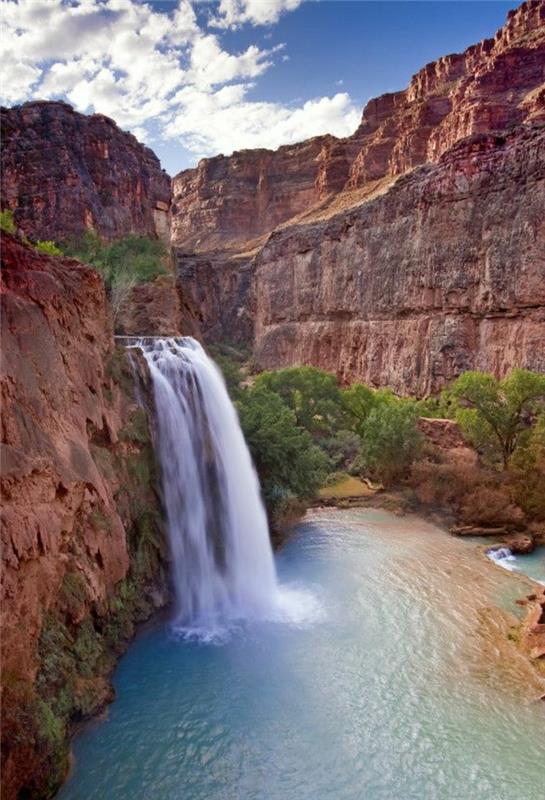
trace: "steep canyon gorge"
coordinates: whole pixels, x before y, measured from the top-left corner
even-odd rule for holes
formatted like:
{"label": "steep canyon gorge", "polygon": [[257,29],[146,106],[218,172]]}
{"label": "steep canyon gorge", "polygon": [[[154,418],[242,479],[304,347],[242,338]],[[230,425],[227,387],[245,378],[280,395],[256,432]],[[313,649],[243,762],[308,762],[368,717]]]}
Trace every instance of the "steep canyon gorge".
{"label": "steep canyon gorge", "polygon": [[545,231],[544,140],[545,108],[545,5],[529,2],[510,14],[505,26],[492,39],[426,66],[414,76],[407,90],[383,96],[368,103],[357,131],[345,141],[326,136],[274,151],[246,151],[201,161],[197,167],[173,178],[172,239],[181,283],[200,311],[204,335],[239,338],[252,344],[258,363],[266,368],[306,362],[335,371],[344,380],[361,379],[376,385],[390,385],[404,394],[434,392],[465,369],[478,368],[502,374],[514,363],[534,369],[544,369]]}
{"label": "steep canyon gorge", "polygon": [[[273,150],[248,150],[207,159],[170,180],[153,153],[103,115],[84,116],[62,102],[33,102],[2,111],[2,208],[12,208],[17,229],[31,239],[65,241],[93,228],[105,241],[131,233],[162,238],[171,245],[171,273],[134,289],[122,320],[124,334],[193,334],[206,341],[234,341],[250,346],[260,367],[312,364],[335,372],[343,382],[359,379],[406,394],[429,395],[468,368],[504,374],[515,365],[545,372],[545,3],[529,0],[514,11],[494,38],[423,67],[406,89],[368,102],[356,133],[343,140],[328,135]],[[15,237],[2,235],[2,403],[3,581],[4,790],[6,798],[43,796],[60,782],[67,766],[67,726],[96,712],[110,698],[109,672],[136,624],[168,601],[169,592],[163,523],[148,421],[135,399],[134,376],[145,392],[148,376],[144,361],[116,346],[104,285],[95,270],[68,259],[38,253]]]}

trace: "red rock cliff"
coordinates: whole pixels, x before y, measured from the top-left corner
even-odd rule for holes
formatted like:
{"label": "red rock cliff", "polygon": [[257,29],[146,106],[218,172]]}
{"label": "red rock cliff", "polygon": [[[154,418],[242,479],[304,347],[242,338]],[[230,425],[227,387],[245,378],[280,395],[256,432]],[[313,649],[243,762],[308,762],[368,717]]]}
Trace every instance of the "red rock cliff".
{"label": "red rock cliff", "polygon": [[103,282],[95,271],[69,259],[48,257],[18,243],[13,237],[3,236],[1,282],[3,359],[1,380],[2,422],[1,472],[2,512],[2,796],[7,800],[25,796],[48,796],[62,778],[66,768],[69,723],[97,711],[110,696],[109,672],[136,619],[143,618],[165,599],[161,526],[158,502],[154,492],[153,459],[145,416],[135,403],[132,373],[124,350],[115,349]]}
{"label": "red rock cliff", "polygon": [[388,191],[341,213],[285,227],[273,233],[254,261],[255,354],[265,368],[291,363],[312,363],[336,372],[345,380],[359,379],[375,385],[390,385],[400,392],[423,394],[435,391],[466,369],[478,369],[503,374],[515,365],[545,372],[545,127],[527,127],[505,137],[481,134],[466,139],[444,154],[437,165],[421,167],[398,179]]}
{"label": "red rock cliff", "polygon": [[375,384],[389,383],[401,391],[425,392],[437,389],[461,371],[473,367],[502,373],[516,365],[545,369],[543,316],[545,263],[543,127],[545,123],[545,3],[531,0],[509,14],[505,26],[493,37],[459,54],[444,57],[417,72],[406,90],[374,99],[365,107],[358,131],[343,141],[327,136],[275,151],[248,151],[202,161],[196,169],[181,173],[174,180],[173,243],[177,251],[178,275],[187,293],[199,304],[203,331],[210,337],[251,339],[264,367],[306,362],[335,370],[345,379],[361,378]]}
{"label": "red rock cliff", "polygon": [[2,207],[14,209],[16,223],[29,238],[60,241],[93,227],[103,238],[111,239],[131,233],[169,238],[170,179],[151,150],[139,143],[133,135],[120,130],[112,120],[100,114],[86,116],[78,113],[64,102],[31,102],[9,109],[2,109],[1,120],[2,149],[1,164]]}

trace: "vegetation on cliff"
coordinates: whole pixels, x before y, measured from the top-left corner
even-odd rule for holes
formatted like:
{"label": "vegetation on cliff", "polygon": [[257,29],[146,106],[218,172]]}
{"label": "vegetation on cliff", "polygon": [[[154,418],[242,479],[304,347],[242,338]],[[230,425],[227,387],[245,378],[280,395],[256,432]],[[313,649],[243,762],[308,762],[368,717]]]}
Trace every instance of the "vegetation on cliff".
{"label": "vegetation on cliff", "polygon": [[[62,252],[53,241],[49,240],[31,242],[26,236],[22,235],[21,240],[26,244],[43,253],[50,255],[61,255]],[[17,228],[15,223],[13,210],[9,209],[4,209],[0,214],[0,231],[13,235],[17,235]]]}
{"label": "vegetation on cliff", "polygon": [[130,234],[110,242],[104,242],[96,232],[91,230],[86,232],[83,236],[71,240],[62,247],[64,254],[96,267],[103,276],[109,296],[115,324],[133,288],[138,284],[150,281],[156,277],[168,273],[165,267],[166,249],[161,241],[137,234]]}

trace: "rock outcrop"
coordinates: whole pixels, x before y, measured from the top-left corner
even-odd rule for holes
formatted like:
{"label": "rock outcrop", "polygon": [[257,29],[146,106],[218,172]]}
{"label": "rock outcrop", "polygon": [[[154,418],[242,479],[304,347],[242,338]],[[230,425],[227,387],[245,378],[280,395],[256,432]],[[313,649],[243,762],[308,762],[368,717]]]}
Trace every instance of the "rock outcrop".
{"label": "rock outcrop", "polygon": [[[110,698],[109,672],[138,620],[166,601],[168,594],[160,506],[155,492],[154,462],[146,417],[135,401],[133,375],[125,350],[115,347],[103,283],[95,270],[68,259],[44,256],[7,235],[2,237],[1,299],[2,303],[2,560],[2,779],[4,800],[22,797],[49,796],[66,772],[70,723],[96,712]],[[135,360],[135,368],[145,382],[144,364]]]}
{"label": "rock outcrop", "polygon": [[545,4],[531,0],[509,14],[506,24],[494,37],[459,54],[444,57],[417,72],[407,89],[368,102],[358,129],[349,139],[322,137],[275,151],[246,151],[201,161],[198,167],[173,178],[173,236],[180,284],[199,306],[204,336],[251,342],[263,368],[306,362],[335,371],[342,379],[392,385],[397,391],[424,394],[438,389],[465,369],[488,369],[500,375],[514,366],[545,370],[545,185]]}
{"label": "rock outcrop", "polygon": [[172,336],[189,335],[200,338],[199,316],[192,304],[191,299],[187,298],[181,288],[177,288],[175,275],[169,274],[157,277],[152,281],[136,285],[132,290],[119,315],[118,326],[123,335],[138,336]]}
{"label": "rock outcrop", "polygon": [[2,167],[1,185],[2,207],[13,208],[16,225],[31,239],[63,241],[73,235],[77,236],[92,228],[104,239],[112,239],[131,233],[160,237],[168,244],[170,233],[170,179],[151,150],[143,145],[131,134],[123,131],[108,117],[98,114],[87,116],[74,111],[67,103],[36,101],[1,111]]}

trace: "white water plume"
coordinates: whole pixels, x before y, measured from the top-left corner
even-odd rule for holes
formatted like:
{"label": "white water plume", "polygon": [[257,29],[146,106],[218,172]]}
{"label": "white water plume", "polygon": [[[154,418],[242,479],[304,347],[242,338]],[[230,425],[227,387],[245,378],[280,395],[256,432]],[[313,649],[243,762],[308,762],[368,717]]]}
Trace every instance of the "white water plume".
{"label": "white water plume", "polygon": [[274,619],[278,612],[280,595],[278,588],[265,511],[261,500],[258,480],[236,414],[219,371],[197,341],[188,337],[179,339],[142,339],[135,345],[142,349],[151,373],[157,430],[155,445],[160,466],[164,500],[173,566],[173,574],[176,597],[176,625],[204,639],[215,629],[219,631],[230,622],[251,619]]}

